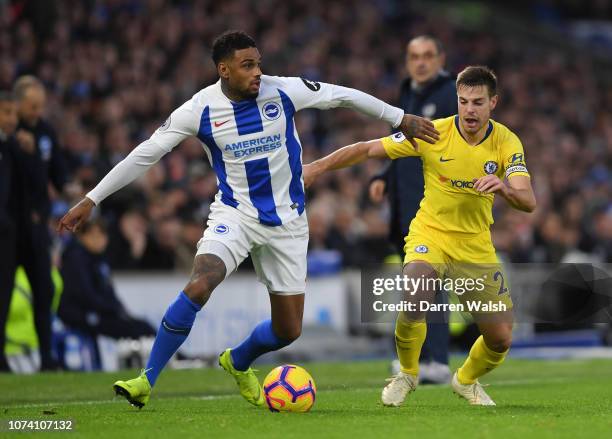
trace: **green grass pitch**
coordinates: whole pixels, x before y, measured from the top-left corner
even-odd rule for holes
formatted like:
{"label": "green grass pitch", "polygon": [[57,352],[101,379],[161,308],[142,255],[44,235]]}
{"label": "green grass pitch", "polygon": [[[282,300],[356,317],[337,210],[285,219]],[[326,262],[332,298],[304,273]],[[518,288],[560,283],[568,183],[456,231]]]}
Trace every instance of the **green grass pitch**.
{"label": "green grass pitch", "polygon": [[[612,361],[600,360],[541,361],[510,359],[482,381],[490,384],[488,390],[498,407],[472,407],[454,395],[448,386],[421,386],[401,408],[385,408],[379,403],[380,392],[388,372],[388,361],[302,364],[312,374],[318,386],[317,400],[313,410],[306,414],[273,413],[252,407],[238,396],[231,378],[218,369],[166,371],[161,375],[149,404],[142,410],[135,409],[122,399],[114,399],[111,388],[115,380],[133,377],[135,372],[41,374],[32,376],[0,375],[0,437],[7,437],[7,419],[74,420],[74,431],[67,434],[71,437],[151,438],[189,437],[254,438],[412,438],[561,438],[612,437]],[[259,375],[262,379],[271,367],[260,367]]]}

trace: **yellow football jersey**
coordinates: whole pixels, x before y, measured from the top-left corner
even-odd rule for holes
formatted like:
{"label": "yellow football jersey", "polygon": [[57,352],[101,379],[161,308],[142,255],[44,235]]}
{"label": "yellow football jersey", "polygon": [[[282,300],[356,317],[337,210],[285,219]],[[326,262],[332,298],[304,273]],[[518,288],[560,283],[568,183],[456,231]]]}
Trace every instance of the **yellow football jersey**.
{"label": "yellow football jersey", "polygon": [[505,126],[490,119],[485,138],[477,145],[473,146],[467,143],[460,133],[458,115],[432,121],[440,134],[440,139],[433,145],[417,139],[418,146],[416,150],[401,132],[381,139],[388,156],[392,159],[409,156],[418,156],[422,158],[425,184],[424,196],[414,221],[421,221],[426,225],[445,232],[478,233],[487,230],[493,222],[492,213],[494,194],[481,194],[474,189],[474,180],[488,174],[495,174],[501,179],[520,175],[529,176],[526,166],[523,147],[518,137]]}

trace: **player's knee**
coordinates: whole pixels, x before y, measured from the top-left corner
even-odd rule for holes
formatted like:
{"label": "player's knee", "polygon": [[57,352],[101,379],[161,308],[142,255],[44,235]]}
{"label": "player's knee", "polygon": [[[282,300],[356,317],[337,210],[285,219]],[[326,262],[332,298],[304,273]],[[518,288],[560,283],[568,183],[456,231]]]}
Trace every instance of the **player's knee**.
{"label": "player's knee", "polygon": [[487,342],[487,347],[495,352],[505,352],[510,349],[512,342],[512,334],[504,334],[495,337]]}
{"label": "player's knee", "polygon": [[198,255],[195,260],[193,272],[190,280],[184,290],[185,294],[193,301],[202,305],[206,303],[212,292],[216,287],[225,278],[225,266],[222,260],[217,256],[210,254]]}
{"label": "player's knee", "polygon": [[197,278],[197,277],[191,279],[187,285],[184,290],[185,294],[193,301],[202,305],[207,301],[210,296],[212,292],[212,288],[209,282],[205,279]]}
{"label": "player's knee", "polygon": [[437,278],[438,276],[436,271],[432,265],[428,262],[419,260],[415,260],[405,265],[403,269],[403,274],[409,278],[415,278],[413,279],[424,278]]}

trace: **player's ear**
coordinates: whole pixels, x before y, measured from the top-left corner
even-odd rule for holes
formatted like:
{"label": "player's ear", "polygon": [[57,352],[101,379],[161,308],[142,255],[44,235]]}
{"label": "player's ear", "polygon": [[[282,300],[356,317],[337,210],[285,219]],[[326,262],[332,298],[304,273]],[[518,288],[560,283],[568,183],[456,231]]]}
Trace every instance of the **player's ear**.
{"label": "player's ear", "polygon": [[218,75],[222,78],[226,80],[229,79],[229,67],[227,63],[223,61],[220,61],[217,66]]}
{"label": "player's ear", "polygon": [[490,107],[491,111],[494,110],[498,102],[499,96],[500,95],[494,95],[490,100]]}

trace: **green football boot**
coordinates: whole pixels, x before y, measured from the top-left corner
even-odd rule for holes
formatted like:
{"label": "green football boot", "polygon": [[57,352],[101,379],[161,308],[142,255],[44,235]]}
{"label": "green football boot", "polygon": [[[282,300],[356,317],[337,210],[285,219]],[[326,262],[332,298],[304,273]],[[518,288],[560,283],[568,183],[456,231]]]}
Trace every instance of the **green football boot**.
{"label": "green football boot", "polygon": [[233,376],[239,388],[241,395],[250,403],[258,407],[263,405],[265,401],[263,390],[252,368],[250,368],[245,371],[239,371],[234,368],[230,353],[231,349],[226,349],[219,357],[219,365],[230,374]]}
{"label": "green football boot", "polygon": [[136,378],[125,381],[116,381],[113,386],[116,395],[124,396],[130,404],[140,409],[148,402],[151,392],[151,387],[146,375],[146,371],[142,370],[141,374]]}

